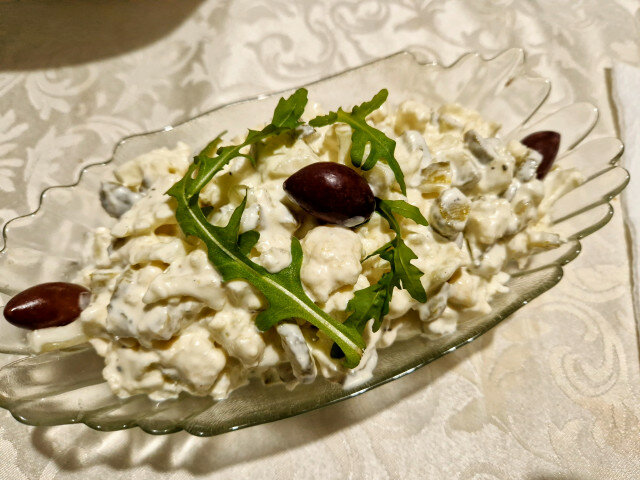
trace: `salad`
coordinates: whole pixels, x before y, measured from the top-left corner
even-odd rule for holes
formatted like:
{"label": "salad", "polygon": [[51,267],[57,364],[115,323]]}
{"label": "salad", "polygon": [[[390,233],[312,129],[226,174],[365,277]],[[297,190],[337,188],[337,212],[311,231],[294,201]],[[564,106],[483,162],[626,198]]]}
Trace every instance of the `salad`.
{"label": "salad", "polygon": [[505,142],[496,135],[500,125],[483,119],[479,113],[451,103],[434,108],[410,99],[393,108],[386,106],[387,90],[350,110],[324,111],[308,102],[305,88],[279,101],[269,124],[228,141],[221,133],[194,157],[188,144],[154,150],[116,167],[112,181],[103,183],[100,193],[103,208],[116,219],[114,226],[97,228],[87,240],[83,268],[73,284],[57,282],[35,286],[15,296],[3,310],[9,322],[30,329],[31,344],[36,352],[88,341],[105,360],[104,376],[113,391],[122,398],[142,393],[157,401],[176,397],[182,392],[221,399],[256,376],[266,384],[283,383],[292,388],[321,376],[348,386],[366,380],[376,366],[378,350],[414,335],[440,336],[450,333],[468,316],[489,313],[493,296],[508,290],[506,267],[514,261],[523,267],[532,253],[560,246],[563,240],[550,225],[547,210],[559,197],[584,181],[578,171],[554,164],[561,138],[555,131],[536,132],[519,141]]}

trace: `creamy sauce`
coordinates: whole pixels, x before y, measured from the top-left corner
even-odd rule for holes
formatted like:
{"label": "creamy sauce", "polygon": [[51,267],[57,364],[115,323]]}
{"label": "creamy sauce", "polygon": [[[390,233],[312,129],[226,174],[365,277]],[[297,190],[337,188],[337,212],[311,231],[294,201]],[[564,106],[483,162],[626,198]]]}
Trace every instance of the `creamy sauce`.
{"label": "creamy sauce", "polygon": [[[555,168],[543,182],[534,177],[541,156],[516,141],[506,144],[494,136],[499,126],[482,119],[478,113],[453,104],[434,109],[409,100],[392,113],[380,108],[369,120],[397,142],[396,157],[407,181],[407,201],[418,207],[431,222],[427,227],[399,217],[405,241],[419,257],[412,262],[425,274],[420,277],[429,299],[422,305],[403,290],[395,290],[383,328],[374,333],[368,325],[364,336],[367,346],[359,367],[349,371],[329,355],[332,342],[309,324],[285,323],[267,332],[258,332],[254,318],[265,305],[261,294],[244,281],[223,282],[199,240],[184,237],[176,223],[174,201],[164,192],[186,172],[193,152],[184,144],[149,152],[116,168],[113,182],[103,187],[102,200],[107,210],[119,219],[112,229],[97,229],[86,244],[85,267],[78,281],[91,289],[93,299],[67,337],[88,339],[107,363],[103,374],[116,395],[124,397],[141,393],[158,400],[176,397],[181,392],[223,398],[256,375],[266,382],[307,383],[321,376],[353,386],[370,378],[377,360],[377,349],[414,334],[437,336],[454,332],[461,317],[489,312],[491,297],[505,290],[509,276],[502,271],[509,261],[525,262],[531,251],[557,247],[562,241],[547,225],[546,211],[555,200],[582,181],[578,171]],[[302,284],[311,299],[332,316],[344,320],[346,305],[356,291],[376,282],[387,266],[380,258],[363,259],[394,237],[386,222],[377,214],[356,229],[320,224],[293,204],[283,191],[283,181],[304,166],[324,160],[349,165],[350,127],[336,125],[271,139],[251,153],[257,158],[257,169],[244,157],[234,159],[202,191],[201,202],[214,208],[209,221],[222,226],[247,194],[247,207],[242,217],[241,231],[256,230],[261,234],[249,257],[273,273],[291,263],[291,236],[300,238],[303,251]],[[363,174],[376,195],[385,199],[403,199],[390,168],[382,162]],[[66,339],[43,331],[32,336],[34,348],[42,350]]]}

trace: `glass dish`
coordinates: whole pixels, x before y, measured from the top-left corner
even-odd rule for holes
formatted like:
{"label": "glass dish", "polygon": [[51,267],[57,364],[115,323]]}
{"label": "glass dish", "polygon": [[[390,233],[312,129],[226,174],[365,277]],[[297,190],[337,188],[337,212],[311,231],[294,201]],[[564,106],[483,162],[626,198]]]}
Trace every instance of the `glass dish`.
{"label": "glass dish", "polygon": [[[150,433],[159,434],[184,430],[195,435],[208,436],[289,417],[356,396],[409,373],[477,338],[534,298],[554,286],[562,276],[562,266],[574,259],[581,250],[580,239],[604,226],[614,213],[609,201],[628,184],[628,172],[615,164],[624,147],[615,137],[585,140],[597,120],[597,108],[587,103],[577,103],[561,109],[534,124],[526,123],[547,97],[550,87],[549,80],[524,75],[524,51],[512,48],[489,60],[469,53],[450,66],[420,63],[411,53],[403,52],[307,85],[310,99],[332,109],[366,99],[383,87],[388,87],[390,104],[411,98],[433,105],[455,101],[480,111],[484,117],[502,123],[502,138],[520,138],[536,130],[557,130],[562,136],[558,162],[581,169],[588,181],[556,202],[550,212],[557,229],[569,239],[561,248],[534,256],[525,270],[511,270],[510,291],[494,299],[492,314],[464,320],[455,333],[433,340],[418,336],[380,351],[379,362],[371,380],[350,390],[323,380],[288,391],[282,386],[265,387],[256,382],[233,392],[228,399],[221,401],[184,395],[177,400],[158,403],[139,395],[122,401],[113,395],[101,376],[102,360],[86,345],[25,357],[0,369],[0,406],[10,411],[18,420],[35,426],[81,422],[97,430],[116,430],[137,426]],[[279,97],[290,90],[226,105],[173,127],[124,139],[118,144],[109,163],[86,167],[76,185],[51,188],[44,192],[37,212],[11,221],[4,229],[6,245],[0,256],[0,298],[5,304],[8,298],[24,288],[41,282],[70,280],[78,269],[83,234],[96,227],[114,222],[101,208],[97,194],[101,180],[108,178],[113,167],[154,148],[174,146],[180,140],[198,150],[220,131],[227,130],[231,136],[242,133],[257,118],[268,118]],[[0,326],[0,352],[30,354],[24,331],[1,321]]]}

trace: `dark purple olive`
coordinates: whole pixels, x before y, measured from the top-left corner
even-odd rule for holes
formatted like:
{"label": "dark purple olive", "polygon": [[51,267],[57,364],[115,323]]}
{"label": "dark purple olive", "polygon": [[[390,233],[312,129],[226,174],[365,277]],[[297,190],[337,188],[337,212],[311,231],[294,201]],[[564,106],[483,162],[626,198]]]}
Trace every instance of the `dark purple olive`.
{"label": "dark purple olive", "polygon": [[550,170],[558,153],[560,144],[561,137],[560,133],[553,131],[539,131],[531,134],[522,139],[521,143],[531,149],[536,151],[542,155],[543,159],[537,169],[537,178],[541,180],[545,177]]}
{"label": "dark purple olive", "polygon": [[300,207],[312,215],[327,222],[352,227],[361,224],[369,219],[375,208],[375,199],[372,191],[365,179],[353,170],[341,164],[330,162],[318,162],[304,167],[289,177],[284,183],[284,189]]}
{"label": "dark purple olive", "polygon": [[90,297],[90,291],[84,287],[75,284],[60,282],[54,282],[40,284],[29,288],[15,295],[7,304],[4,309],[4,315],[7,321],[15,326],[32,330],[66,325],[78,318],[81,312],[88,304]]}

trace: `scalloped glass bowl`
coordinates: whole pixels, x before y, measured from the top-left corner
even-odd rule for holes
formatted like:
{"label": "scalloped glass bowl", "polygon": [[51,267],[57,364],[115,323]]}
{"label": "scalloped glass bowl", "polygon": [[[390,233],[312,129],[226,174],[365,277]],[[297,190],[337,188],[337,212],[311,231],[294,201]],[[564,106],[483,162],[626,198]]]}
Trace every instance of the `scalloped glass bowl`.
{"label": "scalloped glass bowl", "polygon": [[[307,85],[310,99],[328,108],[347,106],[370,97],[382,87],[388,88],[390,104],[410,98],[434,105],[455,101],[480,111],[485,118],[502,123],[501,137],[518,139],[536,130],[557,130],[562,137],[558,162],[581,169],[588,181],[563,197],[553,205],[551,215],[557,229],[569,239],[561,248],[534,256],[525,270],[511,270],[510,291],[492,301],[493,311],[488,315],[463,321],[455,333],[435,339],[415,337],[382,350],[372,379],[350,390],[323,380],[288,391],[283,386],[265,387],[257,382],[240,389],[223,401],[187,396],[160,403],[138,396],[123,400],[114,396],[101,376],[102,360],[86,345],[26,357],[0,368],[0,404],[21,421],[33,425],[51,425],[80,422],[98,430],[117,430],[136,426],[155,434],[184,430],[196,435],[208,436],[296,415],[355,396],[407,374],[477,338],[532,299],[554,286],[562,277],[562,266],[576,257],[581,249],[579,240],[604,226],[614,213],[609,201],[628,183],[628,172],[615,164],[624,147],[616,137],[585,140],[597,120],[597,108],[584,102],[570,105],[531,125],[526,122],[545,100],[551,87],[547,80],[524,75],[524,53],[514,48],[486,61],[477,54],[467,54],[449,67],[419,63],[411,54],[403,52]],[[159,131],[130,137],[118,143],[111,162],[86,168],[76,185],[45,190],[39,209],[34,214],[11,221],[4,230],[6,245],[0,256],[0,298],[3,303],[20,290],[41,282],[70,280],[77,271],[84,233],[96,227],[114,222],[101,208],[97,194],[101,180],[108,178],[113,167],[154,148],[174,146],[180,140],[198,150],[220,131],[227,130],[231,136],[241,133],[257,119],[269,117],[279,97],[288,91],[225,105],[179,125]],[[0,352],[30,354],[24,331],[1,321],[0,326]]]}

